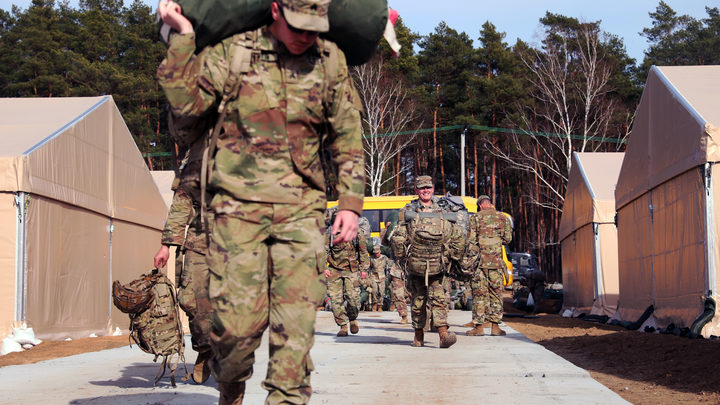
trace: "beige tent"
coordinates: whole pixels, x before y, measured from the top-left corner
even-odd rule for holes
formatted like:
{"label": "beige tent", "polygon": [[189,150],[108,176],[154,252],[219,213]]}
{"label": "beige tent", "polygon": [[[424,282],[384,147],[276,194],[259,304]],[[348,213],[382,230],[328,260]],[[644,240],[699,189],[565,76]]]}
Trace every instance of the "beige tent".
{"label": "beige tent", "polygon": [[0,235],[0,326],[5,334],[15,325],[25,322],[43,339],[86,337],[92,333],[105,336],[117,327],[128,329],[128,317],[113,306],[110,291],[114,278],[126,283],[151,267],[166,213],[165,204],[112,98],[106,96],[89,98],[26,98],[0,99],[0,221],[3,225]]}
{"label": "beige tent", "polygon": [[[672,323],[679,327],[689,327],[703,313],[705,298],[717,298],[718,228],[720,211],[715,205],[720,193],[715,178],[720,174],[717,163],[720,159],[718,144],[720,137],[720,66],[688,66],[684,67],[652,67],[637,112],[615,193],[618,216],[619,268],[620,287],[619,317],[627,321],[636,321],[649,305],[654,305],[654,321],[662,328]],[[703,335],[716,334],[716,318],[703,329]]]}
{"label": "beige tent", "polygon": [[623,159],[623,153],[574,153],[571,170],[569,175],[560,227],[560,235],[562,255],[563,304],[566,309],[572,309],[576,315],[582,313],[612,316],[617,310],[618,283],[617,230],[614,222],[615,212],[614,192]]}

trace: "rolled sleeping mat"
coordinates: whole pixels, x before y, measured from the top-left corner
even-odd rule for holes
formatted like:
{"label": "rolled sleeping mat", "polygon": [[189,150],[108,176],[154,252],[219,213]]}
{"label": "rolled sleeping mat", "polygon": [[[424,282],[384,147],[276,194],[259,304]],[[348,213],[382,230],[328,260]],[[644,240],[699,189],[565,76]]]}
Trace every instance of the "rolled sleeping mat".
{"label": "rolled sleeping mat", "polygon": [[[372,57],[383,35],[388,19],[388,9],[387,0],[333,0],[330,5],[329,12],[330,31],[321,35],[336,43],[345,54],[348,65],[354,66],[365,63]],[[183,15],[187,17],[193,25],[196,35],[197,52],[209,45],[213,45],[234,34],[256,29],[272,22],[270,7],[273,0],[177,0],[182,8]]]}

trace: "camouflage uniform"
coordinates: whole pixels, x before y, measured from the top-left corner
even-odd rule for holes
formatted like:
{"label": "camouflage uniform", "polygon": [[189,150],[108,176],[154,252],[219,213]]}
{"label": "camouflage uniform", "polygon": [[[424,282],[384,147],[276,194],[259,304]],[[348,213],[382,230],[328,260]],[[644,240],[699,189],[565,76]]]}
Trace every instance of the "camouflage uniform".
{"label": "camouflage uniform", "polygon": [[512,236],[512,229],[510,221],[505,215],[493,208],[481,210],[470,218],[470,232],[468,238],[470,242],[478,245],[480,249],[480,255],[475,272],[472,279],[471,285],[473,297],[473,322],[477,325],[481,325],[486,321],[497,324],[501,322],[503,309],[502,293],[503,287],[503,274],[505,267],[502,256],[502,245],[510,243]]}
{"label": "camouflage uniform", "polygon": [[406,288],[405,274],[403,271],[395,262],[389,259],[391,264],[390,269],[390,290],[392,302],[397,310],[399,315],[404,319],[407,315]]}
{"label": "camouflage uniform", "polygon": [[[315,309],[323,298],[324,286],[320,276],[324,269],[325,257],[323,242],[326,187],[320,152],[321,144],[328,148],[336,174],[340,209],[361,213],[364,188],[364,166],[361,140],[360,105],[342,53],[334,43],[321,39],[302,55],[293,55],[264,27],[252,32],[233,36],[195,55],[195,33],[171,36],[167,57],[158,69],[158,77],[175,116],[213,120],[229,75],[229,62],[238,48],[252,39],[253,56],[248,73],[241,75],[238,95],[229,100],[208,183],[214,194],[210,207],[214,214],[207,260],[211,271],[209,293],[214,312],[212,338],[214,356],[210,366],[217,382],[237,385],[252,377],[255,350],[260,344],[263,331],[270,325],[268,372],[262,386],[269,391],[267,403],[307,403],[311,395],[310,376],[313,367],[309,352],[313,344]],[[328,80],[330,71],[338,72],[334,80]],[[335,70],[328,62],[336,61]],[[330,135],[321,134],[326,127]]]}
{"label": "camouflage uniform", "polygon": [[204,144],[200,141],[195,143],[189,150],[181,168],[178,187],[176,188],[162,235],[161,244],[169,246],[178,246],[178,266],[175,283],[178,289],[177,297],[180,306],[188,316],[191,339],[193,349],[199,353],[210,353],[211,309],[208,293],[209,272],[206,260],[207,240],[200,218],[197,183],[194,181],[199,170],[195,157],[197,151]]}
{"label": "camouflage uniform", "polygon": [[[371,282],[373,290],[374,298],[373,302],[381,306],[382,307],[384,299],[384,295],[386,288],[386,272],[390,270],[391,265],[391,261],[387,256],[380,254],[378,258],[374,256],[370,258],[371,268]],[[380,253],[379,246],[377,247],[377,252]]]}
{"label": "camouflage uniform", "polygon": [[[326,246],[328,253],[327,262],[330,275],[327,279],[327,287],[332,305],[332,309],[336,324],[340,326],[345,325],[357,318],[360,306],[359,281],[359,271],[367,271],[369,264],[369,259],[365,239],[359,236],[355,240],[331,245],[329,235],[326,235]],[[347,311],[345,305],[347,301]]]}
{"label": "camouflage uniform", "polygon": [[[444,247],[439,247],[438,257],[427,264],[430,270],[437,273],[425,276],[414,274],[407,269],[409,289],[412,295],[411,310],[413,328],[424,328],[428,317],[426,307],[428,303],[432,314],[432,326],[436,328],[448,326],[447,320],[448,306],[444,284],[444,270],[445,264],[451,257],[456,260],[464,253],[465,241],[465,231],[460,227],[452,224],[449,231],[443,231],[443,237],[450,246],[449,251],[443,251]],[[438,197],[432,197],[431,205],[427,206],[422,205],[417,199],[407,204],[401,212],[398,223],[391,237],[395,257],[404,257],[405,267],[409,267],[407,262],[413,258],[405,256],[410,244],[411,227],[414,226],[414,221],[405,219],[407,212],[447,213],[438,203]]]}

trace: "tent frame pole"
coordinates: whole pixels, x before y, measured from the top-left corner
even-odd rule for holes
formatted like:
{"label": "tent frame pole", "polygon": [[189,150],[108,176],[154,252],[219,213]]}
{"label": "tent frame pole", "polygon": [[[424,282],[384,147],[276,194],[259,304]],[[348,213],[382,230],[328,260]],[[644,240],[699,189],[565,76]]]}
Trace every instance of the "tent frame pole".
{"label": "tent frame pole", "polygon": [[714,188],[712,176],[713,163],[708,162],[704,166],[704,177],[706,220],[706,258],[707,268],[706,289],[708,297],[713,297],[716,293],[715,289],[717,284],[717,270],[715,256],[716,243],[714,213]]}
{"label": "tent frame pole", "polygon": [[15,261],[16,272],[15,270],[15,318],[16,322],[23,322],[26,318],[27,279],[27,255],[26,242],[27,220],[26,203],[29,199],[28,193],[20,191],[15,194],[15,204],[17,212],[16,224]]}

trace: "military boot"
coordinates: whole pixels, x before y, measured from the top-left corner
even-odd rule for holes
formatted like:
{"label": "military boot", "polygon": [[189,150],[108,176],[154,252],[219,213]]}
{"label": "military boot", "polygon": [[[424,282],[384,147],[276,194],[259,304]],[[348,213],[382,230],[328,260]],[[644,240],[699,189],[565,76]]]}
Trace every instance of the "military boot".
{"label": "military boot", "polygon": [[482,324],[476,324],[478,325],[474,325],[473,329],[468,330],[465,335],[472,336],[484,336],[484,329]]}
{"label": "military boot", "polygon": [[448,348],[457,342],[457,338],[453,332],[449,332],[447,326],[441,326],[437,328],[440,340],[440,348]]}
{"label": "military boot", "polygon": [[201,384],[205,383],[208,379],[211,373],[208,363],[209,360],[212,356],[212,351],[207,351],[205,352],[199,353],[196,359],[195,364],[193,369],[192,378],[196,383]]}
{"label": "military boot", "polygon": [[358,320],[354,320],[350,322],[350,332],[353,334],[357,334],[359,331],[359,325],[357,321]]}
{"label": "military boot", "polygon": [[392,305],[391,303],[388,309],[389,312],[392,312],[396,310],[395,307],[394,302]]}
{"label": "military boot", "polygon": [[424,345],[424,333],[423,328],[415,328],[414,341],[413,339],[412,346],[417,347],[423,347]]}
{"label": "military boot", "polygon": [[346,324],[344,325],[342,325],[336,336],[341,337],[349,336],[348,335],[348,325]]}
{"label": "military boot", "polygon": [[506,332],[500,328],[498,323],[492,323],[491,330],[491,335],[494,336],[505,336],[506,334]]}
{"label": "military boot", "polygon": [[408,324],[408,320],[407,315],[406,316],[402,316],[400,323],[401,324]]}
{"label": "military boot", "polygon": [[383,312],[382,304],[378,304],[377,307],[377,311],[379,312]]}
{"label": "military boot", "polygon": [[220,393],[218,405],[241,405],[243,399],[245,388],[245,381],[240,383],[218,383],[218,386]]}
{"label": "military boot", "polygon": [[473,320],[471,320],[471,321],[461,326],[465,327],[470,328],[471,328],[475,327],[475,324]]}

